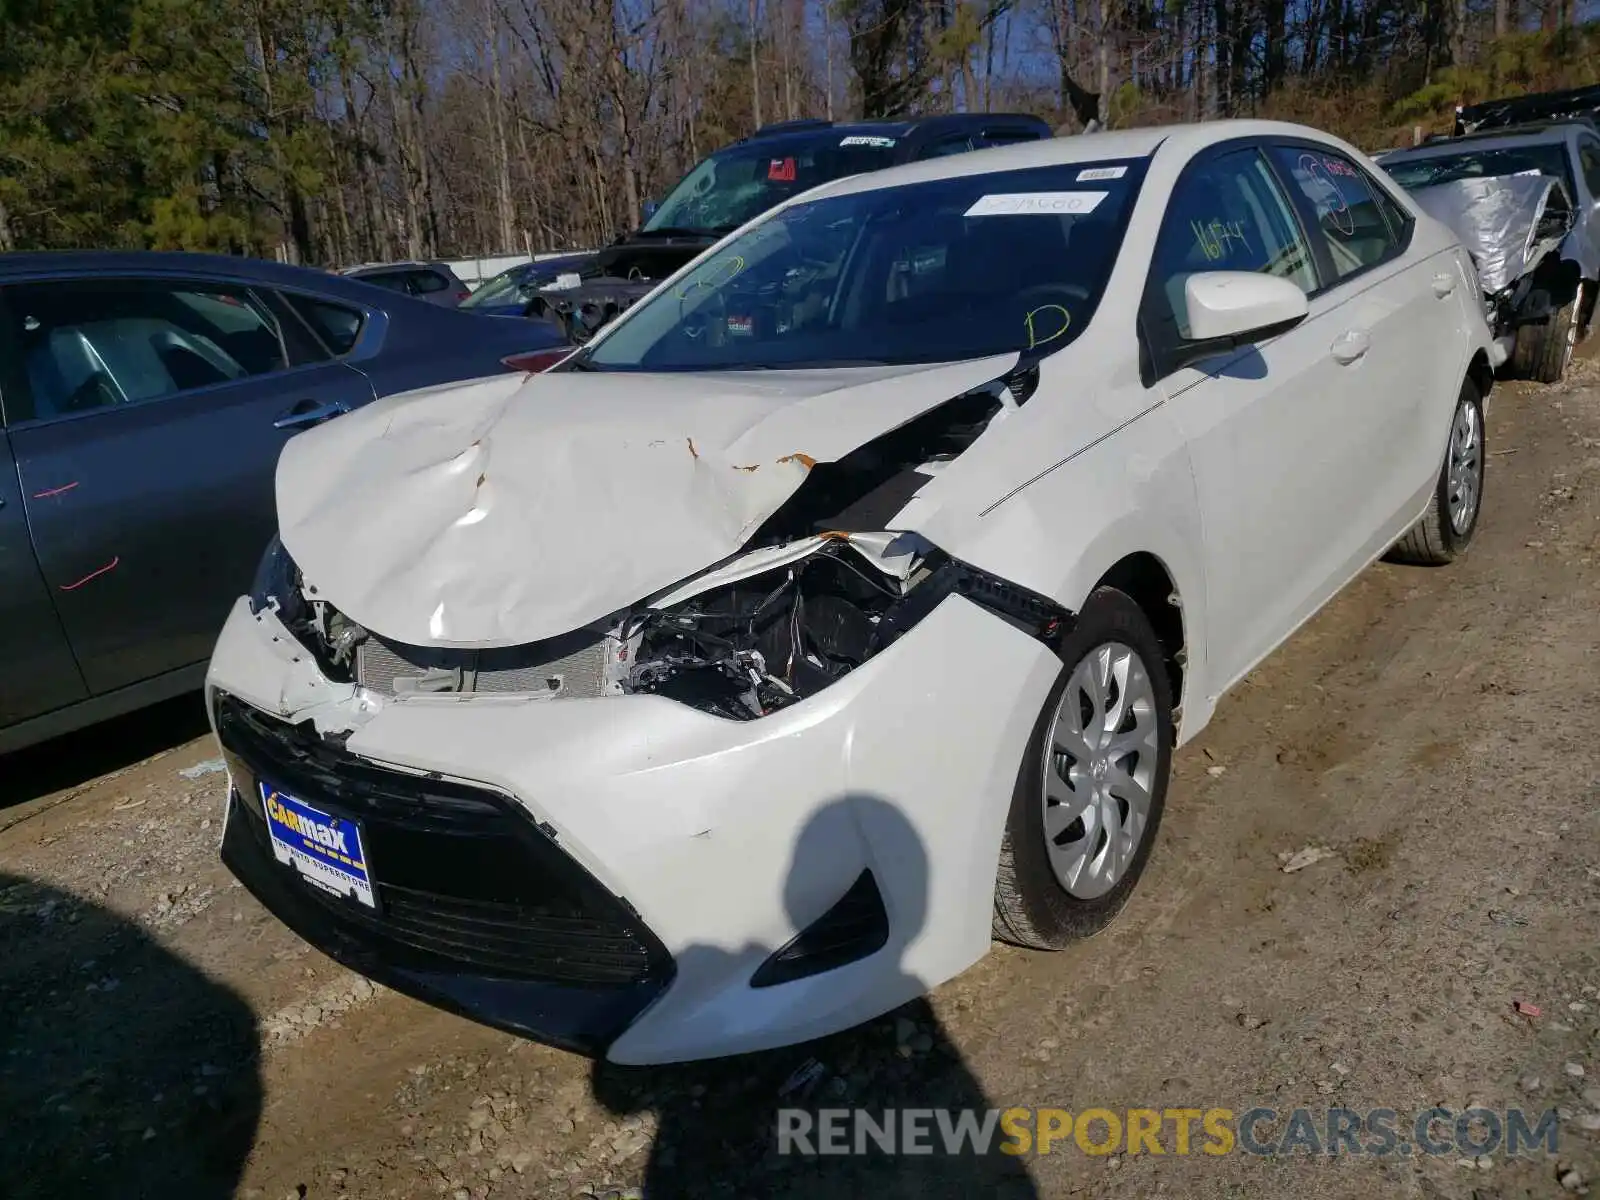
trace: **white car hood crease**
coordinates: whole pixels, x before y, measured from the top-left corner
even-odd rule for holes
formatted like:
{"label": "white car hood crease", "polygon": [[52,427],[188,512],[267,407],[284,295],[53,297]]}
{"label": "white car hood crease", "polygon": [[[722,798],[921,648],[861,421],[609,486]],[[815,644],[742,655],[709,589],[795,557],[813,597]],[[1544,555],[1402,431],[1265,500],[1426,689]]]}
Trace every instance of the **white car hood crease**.
{"label": "white car hood crease", "polygon": [[281,538],[316,596],[379,635],[411,645],[484,648],[522,644],[564,634],[607,616],[730,556],[799,488],[813,462],[828,462],[1009,369],[1015,355],[951,364],[800,371],[665,375],[573,372],[507,376],[391,396],[289,440],[275,477]]}

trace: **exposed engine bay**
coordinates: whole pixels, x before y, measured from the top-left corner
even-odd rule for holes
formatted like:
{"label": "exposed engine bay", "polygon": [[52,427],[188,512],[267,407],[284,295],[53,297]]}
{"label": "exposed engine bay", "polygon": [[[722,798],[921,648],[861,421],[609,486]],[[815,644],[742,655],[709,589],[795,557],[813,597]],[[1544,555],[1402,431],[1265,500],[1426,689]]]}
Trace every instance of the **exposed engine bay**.
{"label": "exposed engine bay", "polygon": [[656,286],[657,280],[643,277],[625,278],[602,276],[583,280],[572,286],[552,286],[542,289],[530,306],[530,316],[550,320],[557,324],[572,345],[585,345],[603,327],[630,308]]}
{"label": "exposed engine bay", "polygon": [[814,694],[884,650],[952,593],[961,593],[1037,638],[1053,638],[1069,615],[1048,600],[954,560],[916,534],[892,531],[894,519],[916,493],[973,443],[997,419],[1027,400],[1037,383],[1037,366],[1025,362],[1005,376],[932,409],[832,462],[805,462],[809,474],[798,490],[760,526],[741,552],[677,585],[567,635],[494,650],[409,646],[367,630],[305,586],[287,553],[276,545],[253,593],[253,604],[274,606],[288,630],[314,655],[325,675],[390,697],[431,693],[491,693],[543,700],[645,694],[667,697],[730,720],[762,717]]}
{"label": "exposed engine bay", "polygon": [[662,238],[645,240],[625,239],[597,253],[582,271],[572,276],[564,276],[540,289],[532,303],[528,315],[556,322],[572,345],[584,345],[605,326],[651,292],[658,282],[673,273],[712,243],[705,238]]}

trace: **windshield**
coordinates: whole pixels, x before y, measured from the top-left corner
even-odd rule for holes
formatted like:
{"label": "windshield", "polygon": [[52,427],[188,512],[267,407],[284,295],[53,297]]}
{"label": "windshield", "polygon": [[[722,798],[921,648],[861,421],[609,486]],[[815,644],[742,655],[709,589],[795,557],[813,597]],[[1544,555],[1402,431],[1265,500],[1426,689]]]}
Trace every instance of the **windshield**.
{"label": "windshield", "polygon": [[854,174],[881,169],[892,164],[894,141],[893,137],[833,135],[827,140],[775,139],[723,151],[701,162],[673,189],[641,231],[648,233],[675,230],[695,232],[727,233],[787,199],[820,184]]}
{"label": "windshield", "polygon": [[511,267],[488,280],[461,304],[462,308],[525,304],[531,301],[543,290],[558,282],[563,274],[576,275],[587,261],[586,255],[562,258],[552,258]]}
{"label": "windshield", "polygon": [[532,274],[526,266],[517,266],[502,272],[485,282],[465,300],[461,304],[461,308],[518,303],[531,299],[534,289],[527,284]]}
{"label": "windshield", "polygon": [[1510,147],[1486,147],[1458,153],[1428,156],[1398,161],[1390,158],[1381,165],[1403,187],[1411,191],[1464,179],[1525,174],[1538,174],[1561,180],[1571,194],[1572,184],[1567,151],[1564,142]]}
{"label": "windshield", "polygon": [[1034,349],[1052,353],[1082,334],[1104,289],[1143,170],[1144,160],[1077,164],[951,178],[830,197],[786,208],[702,259],[601,336],[576,366],[612,370],[691,371],[842,366],[952,361]]}

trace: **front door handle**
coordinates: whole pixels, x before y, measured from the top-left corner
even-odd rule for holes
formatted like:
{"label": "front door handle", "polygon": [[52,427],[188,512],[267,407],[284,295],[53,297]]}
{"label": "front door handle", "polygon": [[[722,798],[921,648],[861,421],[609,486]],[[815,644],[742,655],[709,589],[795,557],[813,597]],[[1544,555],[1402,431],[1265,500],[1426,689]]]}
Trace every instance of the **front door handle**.
{"label": "front door handle", "polygon": [[1456,279],[1453,274],[1443,273],[1433,277],[1432,286],[1434,294],[1441,299],[1449,297],[1456,288]]}
{"label": "front door handle", "polygon": [[274,421],[274,428],[281,430],[302,428],[317,424],[348,412],[349,407],[339,402],[319,402],[311,400],[301,400]]}
{"label": "front door handle", "polygon": [[1351,330],[1340,335],[1330,346],[1330,353],[1337,362],[1347,365],[1355,363],[1365,355],[1370,348],[1370,336],[1365,330]]}

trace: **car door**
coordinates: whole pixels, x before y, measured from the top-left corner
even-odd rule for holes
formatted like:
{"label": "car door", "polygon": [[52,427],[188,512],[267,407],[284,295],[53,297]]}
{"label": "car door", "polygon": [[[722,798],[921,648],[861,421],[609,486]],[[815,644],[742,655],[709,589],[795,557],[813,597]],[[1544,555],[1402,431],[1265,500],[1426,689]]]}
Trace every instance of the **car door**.
{"label": "car door", "polygon": [[1407,524],[1437,476],[1468,353],[1458,290],[1465,287],[1454,248],[1445,246],[1424,259],[1409,252],[1415,222],[1356,162],[1330,148],[1313,143],[1273,142],[1267,153],[1301,212],[1326,287],[1313,300],[1314,311],[1333,319],[1339,328],[1329,351],[1345,367],[1336,403],[1349,419],[1371,434],[1366,470],[1371,483],[1348,514],[1352,534],[1344,546],[1356,560],[1332,584],[1336,588],[1371,555],[1366,540],[1375,532]]}
{"label": "car door", "polygon": [[[30,538],[23,496],[6,431],[0,428],[0,664],[0,731],[18,722],[86,698],[87,691],[39,569]],[[0,400],[15,393],[0,379]],[[8,357],[4,345],[0,343],[0,361]]]}
{"label": "car door", "polygon": [[1289,278],[1312,296],[1321,286],[1308,238],[1285,190],[1256,145],[1216,150],[1189,165],[1170,196],[1139,317],[1150,380],[1189,444],[1206,546],[1208,674],[1218,694],[1288,635],[1314,607],[1356,535],[1349,516],[1370,483],[1362,464],[1374,441],[1343,402],[1348,368],[1331,353],[1344,328],[1325,304],[1287,333],[1169,371],[1163,366],[1188,336],[1183,285],[1191,274],[1208,271],[1261,271]]}
{"label": "car door", "polygon": [[8,430],[40,570],[89,692],[99,694],[206,660],[231,601],[248,588],[255,563],[275,527],[273,476],[280,447],[298,429],[373,398],[367,379],[329,355],[292,316],[246,286],[211,279],[150,277],[49,280],[12,284],[0,291],[0,319],[19,358],[22,419]]}
{"label": "car door", "polygon": [[1578,164],[1586,196],[1580,213],[1576,239],[1585,275],[1592,281],[1600,278],[1600,138],[1584,134],[1578,138]]}

